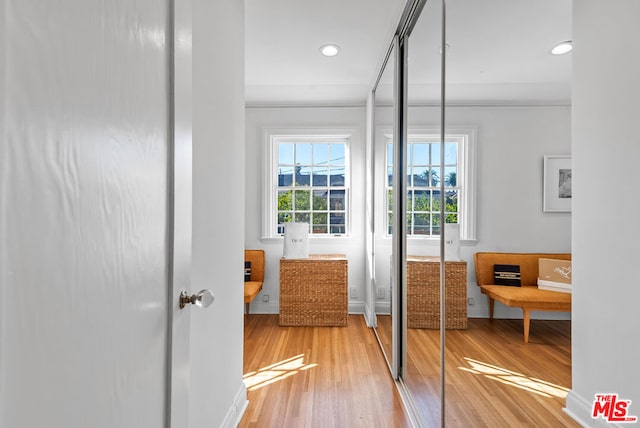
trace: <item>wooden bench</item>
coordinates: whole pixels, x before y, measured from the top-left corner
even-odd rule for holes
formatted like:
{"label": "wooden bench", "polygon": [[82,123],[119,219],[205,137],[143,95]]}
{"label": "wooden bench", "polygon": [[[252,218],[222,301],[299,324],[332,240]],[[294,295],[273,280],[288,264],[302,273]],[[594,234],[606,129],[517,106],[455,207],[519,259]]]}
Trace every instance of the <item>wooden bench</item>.
{"label": "wooden bench", "polygon": [[[538,268],[538,259],[543,258],[571,260],[571,254],[561,253],[505,253],[479,252],[474,255],[474,262],[477,284],[481,288],[481,292],[489,297],[489,303],[490,319],[493,320],[495,299],[509,307],[521,307],[523,312],[524,340],[528,344],[530,323],[530,314],[531,310],[548,311],[571,312],[571,294],[553,291],[541,290],[537,288]],[[521,287],[500,285],[494,285],[494,264],[520,265]]]}
{"label": "wooden bench", "polygon": [[262,289],[263,288],[265,269],[265,254],[264,250],[244,250],[244,260],[251,263],[251,272],[249,280],[248,282],[245,277],[244,288],[244,301],[246,314],[249,314],[250,304]]}

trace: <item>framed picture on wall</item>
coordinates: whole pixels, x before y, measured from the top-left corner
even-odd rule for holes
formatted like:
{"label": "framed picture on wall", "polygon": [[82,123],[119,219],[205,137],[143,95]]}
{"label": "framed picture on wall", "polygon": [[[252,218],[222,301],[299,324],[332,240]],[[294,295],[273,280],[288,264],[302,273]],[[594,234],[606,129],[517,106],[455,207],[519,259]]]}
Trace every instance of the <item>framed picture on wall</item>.
{"label": "framed picture on wall", "polygon": [[544,179],[543,188],[543,212],[571,212],[572,190],[572,176],[571,155],[544,155],[543,175]]}

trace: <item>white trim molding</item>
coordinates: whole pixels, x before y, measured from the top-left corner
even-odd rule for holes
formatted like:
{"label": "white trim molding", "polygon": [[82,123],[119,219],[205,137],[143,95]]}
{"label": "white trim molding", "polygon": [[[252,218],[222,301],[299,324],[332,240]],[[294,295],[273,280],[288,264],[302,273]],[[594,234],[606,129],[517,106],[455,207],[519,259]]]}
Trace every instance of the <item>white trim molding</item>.
{"label": "white trim molding", "polygon": [[566,398],[566,407],[562,410],[583,427],[600,428],[609,428],[614,427],[619,428],[630,425],[628,424],[607,423],[603,418],[593,419],[592,416],[592,410],[593,400],[589,401],[578,394],[573,390],[570,390]]}
{"label": "white trim molding", "polygon": [[[460,226],[461,244],[466,245],[475,245],[477,241],[477,151],[477,126],[470,125],[447,126],[446,133],[447,138],[455,139],[458,143],[457,176],[461,194],[458,210],[458,219]],[[387,163],[387,139],[392,138],[391,127],[384,126],[376,128],[376,153],[380,154],[376,158],[375,171],[382,171],[377,174],[384,177],[386,173]],[[421,137],[440,139],[440,128],[436,126],[413,126],[408,129],[409,140]],[[387,185],[386,181],[377,180],[376,195],[381,195],[375,207],[377,213],[386,213],[386,202],[387,198],[386,191]],[[439,241],[439,236],[426,236],[408,235],[407,240],[420,240],[428,245],[432,242],[435,246]],[[377,225],[376,230],[387,230],[386,215],[377,216],[384,223]],[[385,233],[382,238],[389,237]]]}
{"label": "white trim molding", "polygon": [[375,313],[381,315],[390,315],[391,313],[391,303],[388,301],[377,301],[375,304]]}
{"label": "white trim molding", "polygon": [[348,314],[365,315],[365,302],[362,300],[355,300],[353,301],[349,301],[348,304]]}
{"label": "white trim molding", "polygon": [[[251,314],[279,314],[279,302],[277,301],[266,303],[254,301],[252,304],[250,311]],[[348,303],[348,314],[366,315],[365,310],[365,302],[362,300],[350,300]]]}
{"label": "white trim molding", "polygon": [[[275,228],[276,212],[274,208],[276,203],[274,189],[277,183],[277,175],[274,166],[278,164],[276,145],[277,140],[294,140],[298,138],[305,141],[318,140],[324,142],[338,142],[345,143],[345,209],[346,221],[345,225],[346,233],[337,236],[329,235],[319,235],[315,238],[342,238],[349,237],[351,229],[352,205],[351,178],[352,162],[350,154],[352,141],[358,137],[358,130],[354,128],[335,127],[291,128],[263,128],[263,149],[262,154],[263,162],[262,221],[261,240],[266,243],[274,239],[280,239]],[[314,237],[312,233],[309,237]]]}
{"label": "white trim molding", "polygon": [[238,426],[245,412],[249,402],[246,397],[247,397],[246,385],[242,381],[232,403],[221,425],[222,428],[234,428]]}

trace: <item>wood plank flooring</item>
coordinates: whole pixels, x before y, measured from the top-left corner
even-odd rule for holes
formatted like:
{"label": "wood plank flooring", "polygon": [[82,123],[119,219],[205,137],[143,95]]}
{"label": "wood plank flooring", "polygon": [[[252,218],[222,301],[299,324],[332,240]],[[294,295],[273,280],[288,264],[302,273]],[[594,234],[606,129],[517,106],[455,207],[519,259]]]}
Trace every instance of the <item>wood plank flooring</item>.
{"label": "wood plank flooring", "polygon": [[[405,427],[409,425],[373,331],[367,328],[362,316],[350,315],[348,328],[312,327],[278,327],[278,315],[251,315],[245,318],[245,382],[248,386],[249,405],[240,427]],[[522,320],[501,320],[469,319],[469,330],[448,330],[446,360],[447,427],[579,427],[562,410],[565,395],[571,384],[570,321],[533,321],[530,344],[522,342]],[[407,384],[412,391],[416,406],[429,426],[439,426],[439,331],[410,328],[408,339],[409,354]]]}
{"label": "wood plank flooring", "polygon": [[[445,369],[446,375],[446,426],[452,427],[579,427],[563,410],[566,394],[571,386],[570,321],[532,321],[532,337],[528,345],[524,343],[522,333],[522,320],[503,320],[469,319],[469,330],[447,330],[446,335]],[[439,398],[439,331],[410,328],[408,335],[408,364],[407,383],[425,421],[431,421],[427,426],[438,425],[440,420],[440,408],[433,412],[434,388],[424,388],[425,384],[438,380],[436,398]]]}
{"label": "wood plank flooring", "polygon": [[245,336],[244,369],[249,405],[239,427],[410,427],[409,423],[374,334],[366,325],[361,315],[349,315],[348,327],[278,327],[278,315],[251,315],[245,317]]}

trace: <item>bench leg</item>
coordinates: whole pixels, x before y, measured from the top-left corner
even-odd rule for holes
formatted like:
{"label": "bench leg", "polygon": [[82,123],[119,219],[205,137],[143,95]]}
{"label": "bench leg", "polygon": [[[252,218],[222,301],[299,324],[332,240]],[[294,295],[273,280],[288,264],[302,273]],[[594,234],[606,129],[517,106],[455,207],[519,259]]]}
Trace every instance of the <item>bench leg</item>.
{"label": "bench leg", "polygon": [[489,316],[490,320],[493,320],[494,318],[494,305],[495,301],[493,298],[489,298]]}
{"label": "bench leg", "polygon": [[529,339],[530,321],[530,310],[528,309],[524,309],[523,307],[523,316],[524,336],[524,343],[528,343]]}
{"label": "bench leg", "polygon": [[250,303],[245,303],[246,314],[249,314]]}

